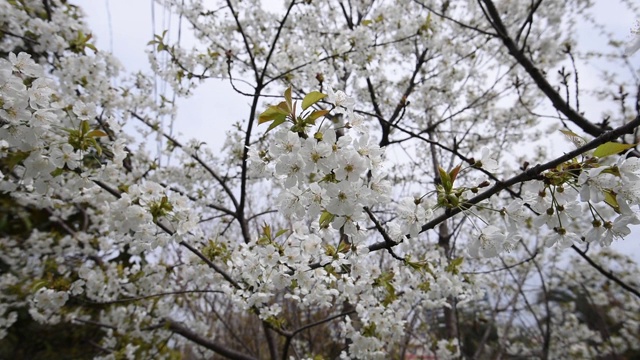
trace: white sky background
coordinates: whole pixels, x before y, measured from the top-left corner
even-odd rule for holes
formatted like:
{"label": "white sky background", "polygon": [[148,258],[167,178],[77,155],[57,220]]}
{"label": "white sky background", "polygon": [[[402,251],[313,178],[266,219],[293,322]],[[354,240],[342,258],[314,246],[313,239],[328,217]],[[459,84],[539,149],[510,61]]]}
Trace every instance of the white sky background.
{"label": "white sky background", "polygon": [[[161,5],[153,4],[153,0],[85,0],[75,2],[82,7],[87,15],[87,21],[95,36],[98,49],[105,51],[112,51],[121,62],[127,72],[141,71],[151,74],[146,51],[152,48],[146,44],[151,40],[154,33],[159,34],[165,29],[169,29],[170,43],[177,39],[178,20],[176,16],[170,17]],[[227,82],[210,79],[200,86],[190,98],[177,101],[178,111],[174,134],[183,134],[178,138],[184,140],[195,138],[208,144],[214,151],[220,149],[225,140],[225,132],[236,122],[246,115],[250,99],[245,99],[233,91]],[[630,29],[636,20],[617,1],[605,0],[596,0],[592,13],[596,20],[605,25],[604,30],[621,41],[630,40]],[[607,45],[606,40],[589,23],[580,23],[578,27],[578,41],[582,50],[603,48]],[[640,264],[640,227],[635,227],[631,235],[624,240],[614,242],[613,248],[633,257]],[[594,88],[597,83],[599,72],[604,69],[595,60],[590,68],[579,68],[581,87]],[[602,110],[587,102],[580,104],[587,117],[599,121]],[[186,47],[194,42],[187,23],[182,23],[181,44]],[[264,6],[280,12],[283,7],[283,0],[266,0]],[[570,148],[554,145],[548,153],[559,155]],[[159,82],[158,93],[171,96],[171,89],[163,90]],[[640,63],[640,51],[629,60],[634,64]],[[623,72],[622,76],[632,76]],[[151,19],[155,18],[155,27]],[[152,17],[152,6],[155,13]]]}

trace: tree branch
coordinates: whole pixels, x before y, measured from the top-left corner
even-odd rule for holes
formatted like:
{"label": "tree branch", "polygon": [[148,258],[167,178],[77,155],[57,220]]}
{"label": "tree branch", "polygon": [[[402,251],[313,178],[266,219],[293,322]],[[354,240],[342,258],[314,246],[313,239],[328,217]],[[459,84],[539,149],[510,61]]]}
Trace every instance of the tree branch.
{"label": "tree branch", "polygon": [[[468,208],[516,184],[528,181],[534,179],[543,172],[553,168],[590,150],[594,149],[605,142],[614,140],[618,137],[631,131],[640,125],[640,115],[632,121],[616,129],[606,132],[590,142],[566,154],[544,164],[532,167],[518,175],[511,178],[505,181],[499,181],[492,187],[486,191],[472,198],[457,208],[449,209],[443,214],[435,218],[422,226],[421,232],[431,229],[448,219]],[[390,246],[386,241],[373,244],[369,246],[369,251],[376,251]]]}
{"label": "tree branch", "polygon": [[574,245],[571,245],[572,249],[578,253],[581,257],[587,261],[590,265],[607,278],[614,282],[640,299],[640,292],[627,284],[614,275],[612,271],[608,271],[603,268],[592,260],[587,254]]}
{"label": "tree branch", "polygon": [[167,329],[184,337],[189,340],[230,359],[245,360],[255,360],[256,358],[225,347],[208,339],[180,324],[171,320],[166,320],[165,325]]}
{"label": "tree branch", "polygon": [[534,81],[538,87],[547,97],[552,103],[555,108],[586,133],[592,136],[597,137],[603,133],[603,129],[588,120],[571,107],[568,103],[563,100],[561,96],[546,79],[537,67],[533,63],[518,47],[514,40],[510,37],[506,28],[492,0],[482,0],[486,7],[486,14],[487,18],[497,32],[498,36],[502,41],[514,59],[524,68]]}

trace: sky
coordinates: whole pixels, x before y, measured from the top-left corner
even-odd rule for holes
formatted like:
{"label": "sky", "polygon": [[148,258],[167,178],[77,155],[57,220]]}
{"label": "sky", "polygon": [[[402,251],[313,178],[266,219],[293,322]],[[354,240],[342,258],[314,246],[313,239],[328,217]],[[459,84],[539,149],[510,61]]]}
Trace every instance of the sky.
{"label": "sky", "polygon": [[[177,38],[178,17],[169,15],[161,6],[150,1],[138,0],[89,0],[79,3],[87,15],[87,21],[93,32],[98,48],[111,51],[122,63],[127,72],[142,71],[151,75],[147,52],[152,48],[148,44],[155,34],[161,34],[164,29],[170,29],[167,36]],[[179,133],[182,140],[196,138],[207,143],[212,149],[220,149],[225,139],[225,131],[231,128],[232,123],[242,120],[243,112],[238,113],[237,108],[246,109],[249,101],[234,92],[228,83],[221,80],[209,79],[198,88],[190,98],[178,100],[179,118],[176,125],[174,134]],[[184,23],[180,43],[188,47],[196,43]],[[166,89],[158,78],[157,94],[162,94],[171,98],[171,89]]]}
{"label": "sky", "polygon": [[[126,70],[132,72],[141,70],[150,73],[147,51],[152,48],[146,44],[152,39],[153,34],[159,34],[165,29],[169,29],[168,36],[177,37],[178,17],[169,15],[163,7],[150,0],[85,0],[79,2],[88,16],[88,21],[93,31],[99,49],[111,50],[123,64]],[[229,129],[232,123],[239,121],[244,114],[234,109],[243,109],[248,102],[233,91],[228,83],[221,80],[208,80],[188,99],[179,101],[179,118],[176,129],[188,138],[195,137],[208,143],[213,148],[218,148],[224,141],[224,130]],[[621,39],[628,38],[635,19],[615,1],[607,0],[596,0],[593,10],[594,16],[606,25],[605,30],[614,34]],[[587,22],[577,24],[579,43],[584,44],[589,48],[595,48],[606,45],[598,33],[600,31]],[[181,44],[187,47],[195,43],[186,24],[182,24]],[[581,69],[581,80],[585,82],[597,81],[597,72]],[[263,5],[271,10],[282,10],[283,0],[266,0]],[[170,90],[164,91],[160,84],[158,88],[159,93],[170,94]],[[587,111],[593,110],[589,103],[582,104]],[[215,131],[210,132],[201,130],[214,126]],[[640,53],[632,60],[640,61]],[[596,60],[593,70],[599,68]]]}
{"label": "sky", "polygon": [[[147,51],[151,48],[147,44],[155,34],[159,34],[165,29],[170,29],[169,36],[177,36],[178,18],[170,15],[159,5],[150,0],[85,0],[77,2],[84,10],[87,15],[87,21],[92,30],[99,49],[112,51],[128,72],[142,71],[150,73]],[[240,121],[247,111],[237,111],[237,109],[248,109],[249,100],[235,93],[228,83],[220,80],[208,80],[205,84],[200,86],[189,99],[180,99],[177,103],[179,110],[174,134],[184,134],[178,138],[183,140],[194,138],[206,142],[213,150],[220,149],[225,139],[225,131],[229,129],[234,122]],[[613,34],[622,41],[630,40],[630,29],[636,20],[615,1],[607,0],[595,0],[592,15],[605,26],[602,30]],[[577,23],[578,41],[587,49],[597,49],[606,45],[606,41],[599,35],[600,29],[594,28],[589,22]],[[624,240],[615,242],[613,247],[635,258],[640,264],[640,227],[635,227],[631,235]],[[602,63],[594,61],[591,68],[582,68],[580,75],[581,81],[586,87],[598,80],[598,71],[602,69]],[[194,43],[187,25],[183,24],[180,42],[187,47]],[[273,10],[281,10],[283,1],[279,0],[268,0],[262,5]],[[588,112],[594,114],[602,110],[587,103],[583,105]],[[640,51],[629,60],[635,64],[640,63]],[[552,153],[568,150],[553,146]],[[158,93],[171,94],[170,89],[165,93],[159,84]]]}

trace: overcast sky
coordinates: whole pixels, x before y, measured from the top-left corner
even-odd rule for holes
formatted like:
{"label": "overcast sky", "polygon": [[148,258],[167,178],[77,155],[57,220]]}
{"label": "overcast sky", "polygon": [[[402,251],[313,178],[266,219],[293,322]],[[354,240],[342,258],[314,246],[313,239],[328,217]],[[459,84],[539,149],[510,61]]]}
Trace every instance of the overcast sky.
{"label": "overcast sky", "polygon": [[[146,51],[151,48],[147,45],[154,33],[159,34],[165,29],[171,29],[170,36],[176,36],[178,25],[177,17],[170,17],[162,7],[149,0],[86,0],[77,2],[84,10],[88,16],[88,22],[96,38],[97,47],[102,50],[111,50],[119,58],[126,70],[131,72],[140,70],[150,73]],[[207,143],[212,149],[219,149],[225,138],[224,132],[234,123],[246,116],[249,100],[235,93],[225,81],[209,80],[188,99],[178,102],[179,109],[176,131],[185,135],[181,139],[196,138]],[[595,5],[592,11],[598,22],[603,22],[605,31],[613,34],[620,40],[630,40],[630,30],[636,19],[615,1],[609,0],[595,0]],[[606,41],[598,35],[598,30],[587,23],[578,23],[579,44],[585,49],[597,49],[606,45]],[[631,255],[640,263],[640,227],[636,227],[631,235],[626,240],[614,242],[614,248]],[[598,80],[597,75],[598,63],[596,62],[593,69],[583,69],[580,75],[582,83],[587,88],[593,88],[593,82]],[[183,23],[181,44],[186,45],[193,43],[188,27]],[[282,0],[268,0],[268,6],[276,6],[279,11],[282,6]],[[635,63],[640,62],[640,51],[632,57],[631,61]],[[583,104],[587,109],[590,104]]]}
{"label": "overcast sky", "polygon": [[[112,50],[128,71],[143,71],[150,72],[146,51],[151,48],[146,44],[151,40],[154,33],[159,34],[165,29],[170,29],[169,36],[176,40],[179,19],[175,16],[171,17],[161,6],[154,4],[152,0],[85,0],[80,3],[88,16],[88,22],[94,32],[98,48],[105,50]],[[234,110],[243,108],[249,102],[233,92],[227,82],[212,80],[208,80],[194,95],[191,99],[179,103],[179,122],[176,127],[187,136],[203,137],[214,149],[218,143],[224,140],[222,128],[228,129],[231,124],[245,116],[245,112]],[[635,19],[614,0],[596,0],[593,13],[597,20],[605,24],[606,31],[613,33],[621,40],[628,39],[631,27]],[[591,49],[606,46],[605,40],[598,35],[598,30],[587,23],[578,23],[579,43],[585,48]],[[195,43],[187,25],[183,24],[181,44],[188,46]],[[581,76],[581,81],[597,81],[597,73],[584,70]],[[283,0],[267,0],[266,5],[281,11]],[[209,134],[200,130],[215,124],[215,133]],[[588,111],[589,104],[584,104]],[[638,53],[633,60],[638,59]]]}

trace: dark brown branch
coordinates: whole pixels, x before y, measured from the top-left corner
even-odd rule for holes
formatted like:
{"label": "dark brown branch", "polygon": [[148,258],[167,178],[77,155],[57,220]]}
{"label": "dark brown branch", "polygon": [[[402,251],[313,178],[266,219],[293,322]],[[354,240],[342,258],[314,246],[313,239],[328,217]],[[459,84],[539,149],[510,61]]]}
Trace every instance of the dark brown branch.
{"label": "dark brown branch", "polygon": [[255,360],[255,358],[231,349],[225,347],[208,339],[180,324],[171,320],[167,320],[165,324],[167,329],[182,336],[187,339],[204,347],[218,354],[230,359],[245,360]]}
{"label": "dark brown branch", "polygon": [[253,52],[252,53],[253,48],[249,42],[248,37],[240,20],[238,15],[233,7],[231,0],[227,0],[226,2],[229,9],[234,19],[239,32],[242,38],[245,48],[250,59],[250,63],[253,71],[256,76],[256,80],[258,80],[258,71],[257,66]]}
{"label": "dark brown branch", "polygon": [[[195,154],[190,153],[189,156],[198,162],[216,181],[220,184],[231,200],[236,208],[238,208],[238,203],[233,193],[224,180],[209,166],[199,157]],[[178,140],[167,134],[161,129],[159,129],[143,117],[134,112],[130,112],[132,116],[139,120],[146,125],[155,131],[159,132],[163,137],[172,142],[173,145],[180,148],[184,150],[184,147]]]}
{"label": "dark brown branch", "polygon": [[572,249],[578,253],[581,257],[587,261],[590,265],[607,278],[614,282],[640,299],[640,292],[627,284],[614,275],[612,271],[608,271],[603,268],[590,258],[585,252],[581,250],[576,246],[572,244]]}
{"label": "dark brown branch", "polygon": [[373,223],[375,227],[382,236],[385,241],[389,246],[387,249],[391,256],[400,261],[405,262],[406,260],[393,252],[392,247],[396,245],[396,242],[392,240],[381,224],[377,219],[373,213],[368,207],[364,207],[365,212],[366,212]]}
{"label": "dark brown branch", "polygon": [[37,40],[31,39],[27,37],[16,34],[9,31],[5,29],[1,28],[0,29],[0,33],[21,39],[27,42],[29,42],[33,44],[40,44]]}
{"label": "dark brown branch", "polygon": [[471,275],[486,274],[503,271],[506,270],[522,265],[531,261],[535,259],[535,257],[540,253],[536,250],[531,256],[521,261],[511,265],[506,265],[506,264],[501,268],[483,271],[466,272],[462,272],[460,273],[464,275],[467,274]]}
{"label": "dark brown branch", "polygon": [[528,26],[529,30],[528,32],[527,30],[527,34],[523,40],[523,41],[521,49],[525,47],[527,38],[533,22],[533,17],[535,13],[541,4],[543,0],[538,0],[534,5],[532,2],[531,8],[528,15],[526,19],[521,26],[518,32],[515,41],[517,44],[523,33]]}
{"label": "dark brown branch", "polygon": [[[160,182],[159,184],[168,189],[182,196],[186,197],[192,201],[197,202],[198,200],[197,198],[191,195],[187,194],[181,190],[173,186],[169,186],[165,183]],[[204,206],[212,209],[217,210],[223,213],[226,215],[234,216],[235,214],[236,213],[222,206],[217,205],[213,204],[205,204]]]}
{"label": "dark brown branch", "polygon": [[553,87],[546,79],[537,67],[533,63],[518,47],[514,40],[510,37],[506,28],[492,0],[481,0],[485,5],[487,18],[497,32],[502,41],[509,52],[520,65],[527,71],[538,87],[547,97],[552,103],[555,108],[586,133],[596,137],[600,136],[603,132],[601,128],[588,120],[571,107]]}
{"label": "dark brown branch", "polygon": [[81,300],[81,301],[92,304],[103,305],[107,305],[119,303],[135,301],[142,300],[170,295],[185,295],[190,294],[213,293],[223,293],[223,291],[217,290],[184,290],[182,291],[177,291],[165,292],[143,296],[126,298],[118,299],[110,301],[100,302]]}
{"label": "dark brown branch", "polygon": [[74,318],[73,321],[81,323],[93,325],[103,328],[107,328],[113,330],[118,330],[117,326],[110,325],[97,322],[89,320],[86,320],[78,318]]}
{"label": "dark brown branch", "polygon": [[[179,244],[187,248],[196,255],[215,271],[220,274],[220,275],[237,289],[241,288],[240,285],[223,270],[216,265],[199,251],[195,248],[184,241],[180,241]],[[94,180],[95,185],[96,184],[116,197],[120,199],[121,194],[107,185],[98,180]],[[159,227],[166,233],[171,236],[173,236],[175,232],[166,225],[160,221],[156,221],[155,224]]]}
{"label": "dark brown branch", "polygon": [[[545,324],[544,329],[541,327],[542,334],[544,339],[543,344],[542,355],[542,359],[548,360],[551,343],[551,337],[552,329],[551,325],[552,315],[550,310],[549,301],[549,294],[543,273],[538,262],[534,259],[532,262],[538,273],[540,280],[541,289],[544,296],[544,305],[546,313],[546,316],[544,320]],[[529,255],[533,257],[533,255],[526,245],[525,246],[523,242],[524,248]]]}
{"label": "dark brown branch", "polygon": [[355,309],[347,311],[326,318],[313,323],[307,324],[297,329],[290,333],[286,334],[286,339],[282,356],[282,359],[285,360],[287,359],[288,352],[291,342],[295,336],[299,333],[303,331],[323,324],[331,321],[335,319],[339,318],[355,313]]}
{"label": "dark brown branch", "polygon": [[276,342],[273,335],[270,331],[271,326],[265,321],[262,321],[262,325],[265,336],[269,351],[270,357],[274,360],[278,358],[277,351]]}
{"label": "dark brown branch", "polygon": [[182,240],[179,244],[187,248],[188,249],[206,263],[210,267],[222,276],[226,280],[237,289],[241,288],[239,284],[225,272],[205,256],[199,251],[189,244],[183,241]]}
{"label": "dark brown branch", "polygon": [[[289,5],[279,25],[276,33],[271,44],[270,49],[265,61],[264,66],[261,72],[258,70],[252,57],[252,62],[256,79],[256,85],[246,128],[244,146],[241,165],[240,194],[240,200],[236,210],[237,219],[240,224],[244,242],[249,243],[251,239],[244,209],[247,195],[248,169],[248,154],[251,143],[251,137],[252,131],[256,117],[261,92],[265,86],[265,78],[273,53],[280,38],[283,27],[287,20],[296,1],[292,0]],[[237,17],[231,6],[230,1],[227,1],[232,11],[237,22]],[[243,28],[238,24],[240,31],[244,38]]]}
{"label": "dark brown branch", "polygon": [[[279,25],[270,47],[269,48],[269,52],[266,57],[264,66],[260,75],[258,79],[257,79],[259,84],[264,84],[265,79],[268,67],[270,63],[271,58],[276,50],[276,45],[280,38],[282,31],[287,20],[296,2],[295,0],[291,0],[281,21],[279,21]],[[257,76],[257,69],[256,74]]]}
{"label": "dark brown branch", "polygon": [[[492,187],[486,191],[472,198],[457,208],[449,209],[443,214],[435,218],[422,226],[421,232],[431,229],[448,219],[468,208],[516,184],[528,181],[536,178],[542,173],[597,147],[605,142],[614,140],[620,136],[630,132],[640,125],[640,115],[632,121],[614,130],[606,132],[590,142],[566,154],[544,164],[532,167],[518,175],[511,178],[505,181],[498,182]],[[373,244],[369,246],[369,251],[375,251],[386,248],[389,245],[386,241]]]}
{"label": "dark brown branch", "polygon": [[483,30],[478,27],[471,26],[463,23],[444,14],[444,12],[438,12],[432,7],[423,3],[424,2],[414,0],[414,2],[418,4],[432,13],[442,18],[452,22],[458,25],[463,28],[472,30],[495,38],[496,34]]}

